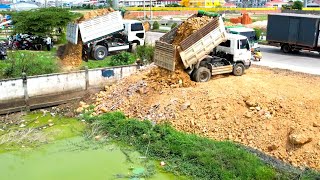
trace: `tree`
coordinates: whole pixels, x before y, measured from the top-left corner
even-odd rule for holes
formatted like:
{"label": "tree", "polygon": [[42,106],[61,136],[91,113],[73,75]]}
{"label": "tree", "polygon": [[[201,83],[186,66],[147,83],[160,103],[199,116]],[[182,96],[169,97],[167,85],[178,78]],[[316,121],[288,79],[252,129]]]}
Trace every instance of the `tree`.
{"label": "tree", "polygon": [[301,1],[294,1],[293,6],[292,4],[292,9],[302,10],[303,4]]}
{"label": "tree", "polygon": [[156,21],[154,21],[152,29],[155,30],[159,29],[160,26],[158,22]]}
{"label": "tree", "polygon": [[72,13],[69,10],[60,8],[42,8],[40,9],[29,11],[23,11],[12,14],[12,17],[15,29],[14,29],[16,33],[27,33],[37,35],[44,36],[48,34],[51,34],[55,28],[65,28],[68,23],[80,15]]}

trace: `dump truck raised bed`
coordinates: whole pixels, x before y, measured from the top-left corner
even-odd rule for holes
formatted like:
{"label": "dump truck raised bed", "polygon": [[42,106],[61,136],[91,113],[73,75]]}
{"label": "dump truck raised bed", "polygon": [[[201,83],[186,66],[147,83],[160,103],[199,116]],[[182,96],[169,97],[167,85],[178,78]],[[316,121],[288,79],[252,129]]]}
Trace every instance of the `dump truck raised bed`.
{"label": "dump truck raised bed", "polygon": [[[190,75],[192,80],[199,82],[204,82],[209,80],[212,75],[227,73],[233,73],[236,75],[242,75],[247,67],[248,69],[251,64],[250,60],[251,58],[250,45],[247,38],[245,36],[237,35],[231,35],[226,33],[225,27],[221,17],[215,17],[207,24],[185,39],[177,45],[173,45],[173,39],[176,35],[179,26],[162,36],[159,41],[156,41],[154,59],[155,64],[170,71],[174,71],[176,67],[176,63],[181,60],[185,71]],[[191,18],[202,15],[197,14],[190,17]],[[222,44],[226,42],[228,44]]]}
{"label": "dump truck raised bed", "polygon": [[268,14],[267,35],[267,41],[271,44],[280,44],[281,49],[284,53],[297,52],[301,50],[305,50],[316,51],[320,52],[320,38],[319,34],[320,30],[320,16],[318,15],[289,14],[282,13],[282,14]]}
{"label": "dump truck raised bed", "polygon": [[145,37],[145,31],[141,21],[133,20],[123,20],[122,17],[121,12],[115,11],[102,16],[99,16],[95,18],[78,23],[69,23],[67,27],[67,40],[74,44],[78,44],[80,39],[83,44],[83,56],[87,57],[90,56],[97,60],[101,60],[105,58],[111,51],[130,50],[128,49],[134,50],[137,45],[143,45]]}

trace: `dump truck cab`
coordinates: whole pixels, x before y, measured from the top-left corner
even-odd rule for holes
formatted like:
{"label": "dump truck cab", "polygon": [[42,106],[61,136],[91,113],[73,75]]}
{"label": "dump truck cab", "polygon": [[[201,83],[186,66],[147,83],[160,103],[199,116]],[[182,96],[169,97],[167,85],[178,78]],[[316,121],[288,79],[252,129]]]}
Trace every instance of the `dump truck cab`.
{"label": "dump truck cab", "polygon": [[131,46],[135,44],[136,45],[144,45],[145,37],[145,32],[144,27],[141,21],[135,20],[123,20],[124,26],[124,34],[126,34],[128,38],[128,40]]}
{"label": "dump truck cab", "polygon": [[227,40],[216,47],[216,55],[220,57],[226,58],[228,61],[236,63],[243,63],[243,64],[246,68],[250,67],[251,63],[250,58],[251,60],[251,46],[247,37],[245,36],[233,34],[227,34]]}
{"label": "dump truck cab", "polygon": [[251,53],[250,49],[251,47],[247,37],[240,35],[231,34],[227,34],[227,40],[219,44],[211,54],[204,56],[202,60],[197,63],[194,67],[191,72],[191,76],[192,80],[199,82],[204,82],[208,81],[211,77],[213,75],[228,73],[232,73],[237,76],[241,76],[245,71],[247,69],[251,66]]}
{"label": "dump truck cab", "polygon": [[226,28],[227,32],[231,34],[235,34],[242,35],[247,37],[252,48],[254,49],[259,48],[258,39],[256,35],[256,33],[254,29],[245,27],[243,26],[227,26]]}

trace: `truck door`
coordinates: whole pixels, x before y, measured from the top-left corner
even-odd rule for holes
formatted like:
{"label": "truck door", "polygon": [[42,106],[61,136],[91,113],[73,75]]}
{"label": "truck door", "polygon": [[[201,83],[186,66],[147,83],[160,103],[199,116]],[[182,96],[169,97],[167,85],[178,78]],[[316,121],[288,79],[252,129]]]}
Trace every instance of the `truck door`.
{"label": "truck door", "polygon": [[293,43],[293,44],[297,43],[299,36],[299,19],[295,18],[290,18],[290,22],[288,23],[290,23],[289,28],[288,41],[289,43]]}
{"label": "truck door", "polygon": [[243,61],[247,60],[251,58],[251,54],[249,41],[246,39],[242,39],[238,40],[238,49],[237,53],[234,53],[239,55],[237,56],[235,56],[234,61]]}

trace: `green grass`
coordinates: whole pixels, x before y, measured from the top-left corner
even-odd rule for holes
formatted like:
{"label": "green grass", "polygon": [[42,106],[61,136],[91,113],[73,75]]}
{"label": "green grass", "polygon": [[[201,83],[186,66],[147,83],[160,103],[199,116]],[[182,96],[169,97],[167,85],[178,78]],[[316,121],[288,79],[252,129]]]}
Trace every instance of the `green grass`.
{"label": "green grass", "polygon": [[[8,59],[6,60],[0,61],[0,79],[14,78],[18,78],[22,76],[22,72],[26,72],[27,76],[40,75],[45,74],[56,73],[61,72],[61,70],[58,63],[59,59],[56,55],[56,49],[54,48],[50,51],[29,51],[25,50],[13,51],[8,51]],[[82,67],[86,66],[90,69],[107,67],[125,65],[129,65],[134,63],[136,59],[136,55],[126,52],[122,52],[117,54],[108,56],[103,60],[90,60],[87,62],[82,61]]]}
{"label": "green grass", "polygon": [[113,56],[109,56],[107,57],[103,60],[89,60],[88,62],[82,61],[82,66],[85,67],[83,66],[88,66],[89,69],[100,68],[105,67],[109,67],[111,63],[111,57]]}
{"label": "green grass", "polygon": [[87,62],[83,61],[82,63],[82,67],[87,66],[88,66],[89,69],[99,68],[115,66],[128,65],[129,65],[134,63],[136,59],[136,55],[126,52],[120,52],[120,53],[108,56],[103,60],[90,60]]}
{"label": "green grass", "polygon": [[59,72],[58,58],[56,56],[56,50],[55,48],[50,51],[28,51],[24,50],[14,51],[8,51],[8,59],[6,60],[0,61],[0,79],[9,78],[16,78],[21,77],[22,73],[25,72],[28,76],[46,74],[54,73]]}
{"label": "green grass", "polygon": [[268,16],[266,15],[252,15],[251,17],[253,22],[260,21],[268,20]]}
{"label": "green grass", "polygon": [[140,121],[133,119],[127,119],[122,113],[116,112],[104,114],[98,117],[89,118],[89,116],[86,116],[88,121],[100,125],[103,131],[107,132],[109,137],[113,137],[113,139],[130,145],[142,154],[153,159],[166,162],[165,170],[178,175],[193,177],[193,179],[257,179],[261,180],[266,179],[283,179],[290,178],[287,174],[280,172],[265,164],[254,155],[245,150],[241,147],[231,142],[221,142],[212,140],[195,135],[178,132],[167,124],[153,125],[148,120]]}

